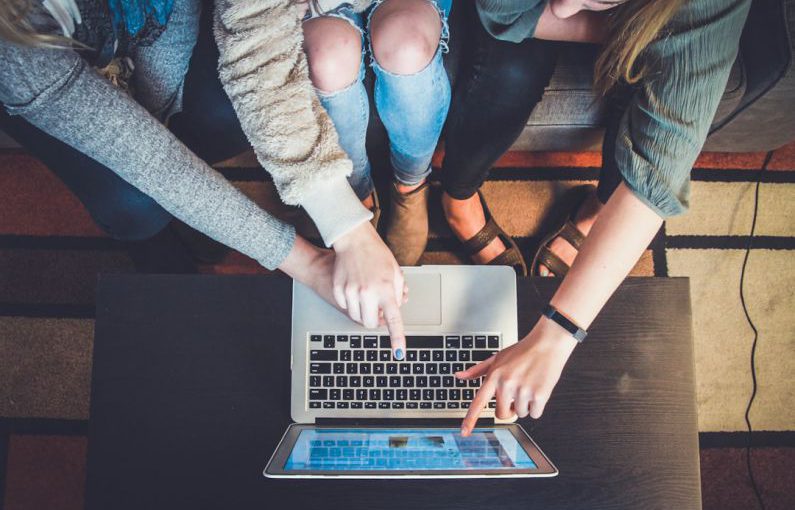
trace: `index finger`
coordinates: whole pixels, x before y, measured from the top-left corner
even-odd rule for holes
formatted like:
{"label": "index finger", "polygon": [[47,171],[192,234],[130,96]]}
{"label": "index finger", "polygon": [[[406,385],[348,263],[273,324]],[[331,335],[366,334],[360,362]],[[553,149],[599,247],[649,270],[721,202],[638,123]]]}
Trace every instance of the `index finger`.
{"label": "index finger", "polygon": [[398,360],[403,360],[405,356],[406,343],[403,322],[400,310],[394,301],[388,300],[383,306],[384,319],[390,336],[392,349],[394,358]]}
{"label": "index finger", "polygon": [[475,396],[462,423],[461,430],[462,435],[466,437],[470,434],[475,425],[480,413],[486,405],[492,398],[496,391],[496,384],[491,377],[487,377],[483,384]]}

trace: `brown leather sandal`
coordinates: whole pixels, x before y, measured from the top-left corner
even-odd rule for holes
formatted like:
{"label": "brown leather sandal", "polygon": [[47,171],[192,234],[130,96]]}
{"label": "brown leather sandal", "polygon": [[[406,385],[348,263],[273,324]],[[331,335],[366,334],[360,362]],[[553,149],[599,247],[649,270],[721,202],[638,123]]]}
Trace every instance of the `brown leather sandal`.
{"label": "brown leather sandal", "polygon": [[558,237],[563,238],[578,251],[586,237],[576,226],[573,221],[583,203],[597,191],[593,185],[582,185],[567,191],[558,206],[563,212],[548,234],[544,236],[534,257],[531,267],[531,276],[539,276],[538,269],[540,265],[545,265],[556,277],[564,277],[571,267],[554,253],[549,247],[550,243]]}
{"label": "brown leather sandal", "polygon": [[513,267],[519,276],[527,276],[527,266],[519,248],[515,242],[496,222],[491,214],[482,194],[478,190],[478,195],[486,217],[486,225],[477,233],[472,237],[462,243],[467,256],[471,257],[478,253],[491,243],[497,236],[507,246],[506,250],[487,263],[487,265],[504,265]]}

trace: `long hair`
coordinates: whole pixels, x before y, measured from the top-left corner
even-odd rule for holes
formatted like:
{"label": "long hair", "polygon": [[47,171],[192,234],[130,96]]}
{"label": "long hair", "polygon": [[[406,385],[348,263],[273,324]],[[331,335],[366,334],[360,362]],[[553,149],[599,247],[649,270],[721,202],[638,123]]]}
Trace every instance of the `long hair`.
{"label": "long hair", "polygon": [[62,36],[38,33],[28,20],[31,4],[31,0],[0,0],[0,38],[15,43],[30,46],[57,48],[70,47],[74,45],[69,39]]}
{"label": "long hair", "polygon": [[595,65],[594,86],[598,94],[605,95],[621,80],[631,84],[637,83],[645,75],[646,69],[638,64],[638,59],[649,44],[656,40],[660,36],[663,29],[686,0],[629,0],[625,3],[616,7],[610,12],[608,34],[605,44]]}

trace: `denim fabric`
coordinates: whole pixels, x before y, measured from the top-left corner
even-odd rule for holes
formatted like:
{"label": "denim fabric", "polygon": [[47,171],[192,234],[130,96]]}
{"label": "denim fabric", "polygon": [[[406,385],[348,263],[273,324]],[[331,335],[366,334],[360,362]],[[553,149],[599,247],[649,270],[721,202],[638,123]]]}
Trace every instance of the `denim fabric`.
{"label": "denim fabric", "polygon": [[[431,160],[449,108],[451,94],[449,80],[442,61],[442,53],[447,52],[447,18],[453,0],[429,0],[439,11],[443,26],[441,39],[435,56],[423,70],[411,75],[397,75],[384,70],[373,57],[369,60],[376,78],[374,96],[376,108],[386,129],[390,142],[390,157],[396,180],[407,185],[419,184],[431,172]],[[321,103],[329,114],[337,130],[341,146],[352,160],[353,169],[349,182],[361,200],[374,190],[370,164],[365,148],[367,126],[369,121],[369,107],[367,94],[363,81],[365,74],[364,52],[370,50],[368,29],[372,15],[382,2],[376,2],[367,14],[357,13],[347,3],[323,15],[347,19],[362,35],[362,62],[358,79],[345,89],[331,93],[318,92]]]}

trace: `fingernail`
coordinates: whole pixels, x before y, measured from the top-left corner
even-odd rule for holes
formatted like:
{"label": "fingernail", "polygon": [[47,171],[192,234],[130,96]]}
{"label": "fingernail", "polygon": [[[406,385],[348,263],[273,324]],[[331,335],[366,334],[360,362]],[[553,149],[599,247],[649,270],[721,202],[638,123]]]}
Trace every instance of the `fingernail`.
{"label": "fingernail", "polygon": [[403,351],[401,348],[397,348],[394,353],[395,359],[400,361],[403,360],[404,356]]}
{"label": "fingernail", "polygon": [[549,275],[549,272],[547,268],[545,267],[541,267],[539,271],[539,274],[543,277],[545,277]]}

